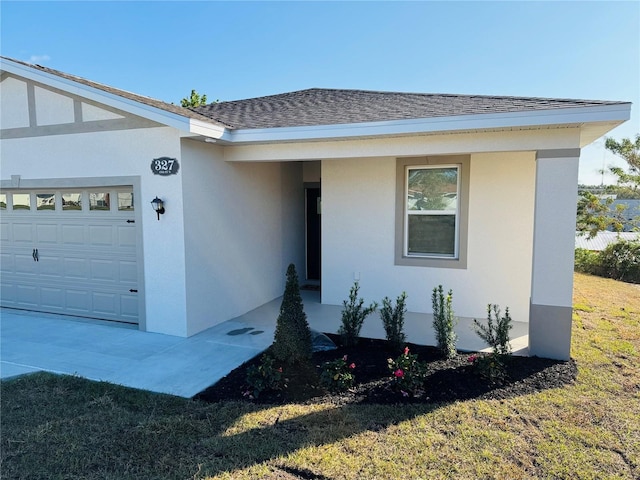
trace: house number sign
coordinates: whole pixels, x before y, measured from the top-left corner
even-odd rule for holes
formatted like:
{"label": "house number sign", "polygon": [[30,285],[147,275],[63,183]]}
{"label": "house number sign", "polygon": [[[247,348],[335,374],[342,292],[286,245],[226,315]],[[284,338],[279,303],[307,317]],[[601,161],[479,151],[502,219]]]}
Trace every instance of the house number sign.
{"label": "house number sign", "polygon": [[152,159],[151,166],[151,170],[153,174],[165,176],[177,174],[179,168],[179,164],[176,158],[163,157]]}

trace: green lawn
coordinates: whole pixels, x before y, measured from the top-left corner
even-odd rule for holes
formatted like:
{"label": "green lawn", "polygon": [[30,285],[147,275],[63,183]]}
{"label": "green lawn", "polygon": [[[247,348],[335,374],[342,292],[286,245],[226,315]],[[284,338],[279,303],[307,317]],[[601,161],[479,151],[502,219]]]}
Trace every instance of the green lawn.
{"label": "green lawn", "polygon": [[476,400],[431,406],[291,405],[268,407],[239,402],[208,404],[67,377],[38,374],[1,383],[1,432],[2,478],[207,479],[374,479],[489,478],[512,479],[541,478],[640,479],[640,286],[577,274],[574,298],[573,355],[580,369],[575,385],[502,401]]}

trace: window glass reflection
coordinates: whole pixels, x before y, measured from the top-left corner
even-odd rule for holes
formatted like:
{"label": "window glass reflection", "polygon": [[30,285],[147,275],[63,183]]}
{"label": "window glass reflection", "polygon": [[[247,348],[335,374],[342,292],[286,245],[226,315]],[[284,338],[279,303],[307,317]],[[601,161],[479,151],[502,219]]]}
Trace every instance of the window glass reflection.
{"label": "window glass reflection", "polygon": [[55,210],[55,193],[37,193],[36,196],[36,210]]}
{"label": "window glass reflection", "polygon": [[71,193],[62,193],[62,209],[65,211],[80,211],[82,208],[82,199],[81,201],[82,194],[79,192],[75,192]]}
{"label": "window glass reflection", "polygon": [[118,210],[123,211],[134,211],[134,207],[133,192],[118,192]]}
{"label": "window glass reflection", "polygon": [[409,215],[409,222],[408,253],[411,255],[439,255],[453,257],[455,253],[455,240],[456,228],[454,215]]}
{"label": "window glass reflection", "polygon": [[90,210],[94,210],[109,211],[110,209],[110,193],[89,193],[89,202]]}
{"label": "window glass reflection", "polygon": [[14,210],[30,210],[31,204],[30,194],[24,193],[12,193],[13,207]]}
{"label": "window glass reflection", "polygon": [[2,193],[4,194],[0,194],[0,209],[5,210],[6,208],[6,194]]}
{"label": "window glass reflection", "polygon": [[457,168],[423,168],[419,169],[409,169],[408,174],[408,187],[407,206],[408,210],[447,211],[455,211],[457,207],[457,196],[458,174]]}

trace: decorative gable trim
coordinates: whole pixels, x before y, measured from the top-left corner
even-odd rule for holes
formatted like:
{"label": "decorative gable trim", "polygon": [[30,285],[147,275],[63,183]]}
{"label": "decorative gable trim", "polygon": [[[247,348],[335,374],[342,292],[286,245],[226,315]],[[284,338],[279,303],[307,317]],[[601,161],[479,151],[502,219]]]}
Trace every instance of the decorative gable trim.
{"label": "decorative gable trim", "polygon": [[[156,126],[167,126],[175,128],[183,132],[187,136],[202,135],[214,138],[220,138],[225,131],[225,127],[194,112],[182,108],[167,104],[165,109],[149,104],[154,102],[161,106],[165,103],[148,99],[149,103],[137,100],[139,96],[115,89],[103,88],[97,88],[94,83],[81,79],[68,78],[60,72],[51,71],[8,59],[2,58],[0,61],[3,71],[23,80],[46,86],[49,90],[63,92],[68,96],[80,98],[84,102],[90,103],[105,108],[109,107],[117,111],[133,115],[152,123]],[[169,110],[175,110],[184,114],[174,112]]]}
{"label": "decorative gable trim", "polygon": [[[28,115],[28,126],[5,128],[0,129],[0,139],[7,139],[94,132],[122,130],[140,128],[150,128],[162,125],[141,117],[133,116],[107,105],[85,99],[35,81],[28,80],[6,73],[2,78],[2,82],[12,78],[25,83]],[[67,104],[65,112],[58,112],[59,120],[44,120],[38,115],[39,107],[41,112],[46,110],[46,95]],[[83,110],[92,111],[97,120],[85,120]]]}
{"label": "decorative gable trim", "polygon": [[122,119],[104,120],[98,121],[51,125],[30,127],[7,129],[0,130],[0,139],[10,139],[57,135],[124,130],[139,128],[149,128],[161,126],[153,122],[142,119],[124,118]]}

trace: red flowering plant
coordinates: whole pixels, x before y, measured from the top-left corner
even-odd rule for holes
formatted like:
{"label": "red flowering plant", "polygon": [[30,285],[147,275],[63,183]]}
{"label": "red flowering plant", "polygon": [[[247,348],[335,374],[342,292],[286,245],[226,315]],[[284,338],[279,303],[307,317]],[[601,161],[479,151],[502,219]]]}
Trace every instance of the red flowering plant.
{"label": "red flowering plant", "polygon": [[261,362],[258,366],[253,365],[248,368],[246,380],[249,387],[243,391],[243,396],[251,399],[258,398],[263,391],[272,390],[281,390],[286,388],[286,380],[283,375],[283,371],[282,367],[276,367],[274,358],[268,354],[264,354],[261,358]]}
{"label": "red flowering plant", "polygon": [[354,371],[356,367],[355,363],[349,362],[346,354],[343,357],[329,362],[325,362],[321,368],[320,381],[322,385],[330,391],[335,393],[345,391],[352,387],[355,381]]}
{"label": "red flowering plant", "polygon": [[391,375],[393,388],[404,397],[418,397],[423,394],[427,375],[427,363],[418,361],[416,354],[411,354],[409,347],[405,347],[403,352],[396,360],[388,358],[388,365]]}
{"label": "red flowering plant", "polygon": [[503,356],[491,353],[487,354],[477,354],[469,356],[467,360],[473,365],[475,373],[487,380],[491,383],[501,385],[507,378],[506,364],[503,360]]}

